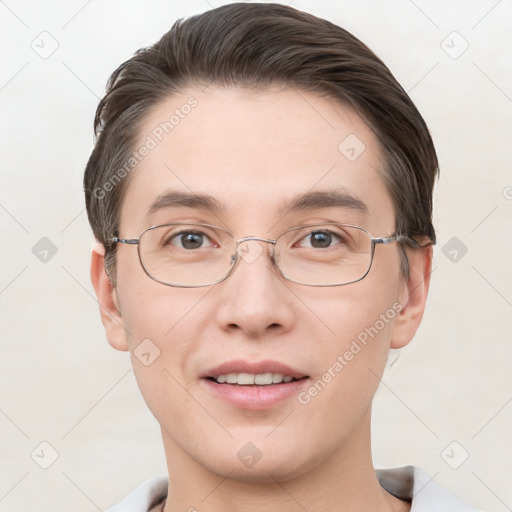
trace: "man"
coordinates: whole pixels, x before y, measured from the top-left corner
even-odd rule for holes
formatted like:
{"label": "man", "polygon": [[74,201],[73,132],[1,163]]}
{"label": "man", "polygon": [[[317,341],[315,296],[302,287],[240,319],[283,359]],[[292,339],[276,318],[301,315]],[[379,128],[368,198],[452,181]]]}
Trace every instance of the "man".
{"label": "man", "polygon": [[91,274],[108,340],[115,349],[130,351],[136,378],[144,398],[161,427],[169,476],[148,481],[111,511],[296,511],[474,511],[432,482],[418,467],[374,471],[371,455],[371,403],[390,350],[409,344],[421,321],[429,286],[435,232],[432,223],[432,191],[438,168],[435,150],[424,120],[387,68],[367,47],[343,29],[295,9],[275,4],[231,4],[176,23],[156,45],[140,51],[115,71],[96,115],[97,142],[87,166],[84,182],[89,219],[98,243],[92,254]]}

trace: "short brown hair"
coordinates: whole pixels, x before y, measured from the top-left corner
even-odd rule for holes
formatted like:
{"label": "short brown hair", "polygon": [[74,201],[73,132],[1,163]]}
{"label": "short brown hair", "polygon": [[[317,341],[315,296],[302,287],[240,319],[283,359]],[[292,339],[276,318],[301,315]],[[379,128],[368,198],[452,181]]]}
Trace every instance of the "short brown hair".
{"label": "short brown hair", "polygon": [[[110,246],[109,239],[118,235],[119,217],[123,198],[129,178],[126,163],[134,149],[140,126],[152,108],[169,96],[192,86],[204,87],[211,83],[222,86],[262,88],[275,85],[296,87],[301,90],[319,93],[350,104],[370,127],[380,142],[384,160],[383,177],[394,204],[396,217],[395,232],[417,239],[427,238],[435,244],[435,233],[432,223],[432,197],[434,181],[438,172],[438,162],[433,142],[425,122],[409,97],[382,61],[363,43],[344,29],[328,21],[281,4],[234,3],[185,19],[178,20],[156,44],[136,52],[134,56],[119,66],[110,77],[105,95],[98,105],[94,125],[97,140],[85,170],[84,185],[88,217],[95,236],[105,247],[107,272],[115,279],[115,244]],[[401,269],[404,276],[408,275],[407,259],[401,246]]]}

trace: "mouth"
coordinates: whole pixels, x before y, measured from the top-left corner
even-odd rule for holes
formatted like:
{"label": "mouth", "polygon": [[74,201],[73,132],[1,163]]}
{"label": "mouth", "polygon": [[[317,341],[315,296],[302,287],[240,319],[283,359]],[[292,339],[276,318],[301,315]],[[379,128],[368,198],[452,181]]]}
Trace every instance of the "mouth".
{"label": "mouth", "polygon": [[282,373],[275,373],[271,372],[255,374],[241,372],[243,373],[236,373],[220,374],[215,377],[206,377],[212,381],[221,384],[225,384],[243,386],[270,386],[278,384],[293,382],[307,378],[309,377],[305,376],[297,379],[290,375],[286,375]]}
{"label": "mouth", "polygon": [[269,409],[297,395],[309,380],[309,376],[286,365],[273,361],[250,362],[238,360],[228,362],[213,368],[200,377],[210,393],[237,408],[255,410]]}

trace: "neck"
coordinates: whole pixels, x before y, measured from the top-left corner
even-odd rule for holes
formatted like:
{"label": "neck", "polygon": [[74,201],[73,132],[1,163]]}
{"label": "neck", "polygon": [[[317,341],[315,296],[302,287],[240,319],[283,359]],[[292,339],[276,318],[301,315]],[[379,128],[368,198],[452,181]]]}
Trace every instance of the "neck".
{"label": "neck", "polygon": [[[170,479],[168,495],[163,512],[188,511],[193,512],[255,512],[263,509],[269,512],[318,512],[322,511],[359,512],[407,512],[411,506],[386,492],[379,484],[372,464],[370,434],[370,410],[361,423],[339,449],[318,461],[305,472],[295,471],[295,475],[282,481],[274,476],[271,468],[259,476],[257,482],[233,478],[234,471],[211,471],[188,456],[172,438],[162,431]],[[276,468],[275,475],[280,471]]]}

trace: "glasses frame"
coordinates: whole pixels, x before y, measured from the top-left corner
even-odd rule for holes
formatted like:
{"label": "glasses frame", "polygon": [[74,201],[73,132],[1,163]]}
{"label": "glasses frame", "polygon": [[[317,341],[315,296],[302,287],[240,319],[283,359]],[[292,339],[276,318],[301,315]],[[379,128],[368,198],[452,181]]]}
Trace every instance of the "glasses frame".
{"label": "glasses frame", "polygon": [[291,279],[285,275],[275,260],[273,252],[269,254],[270,259],[283,278],[291,282],[305,286],[322,287],[344,286],[350,284],[361,281],[367,276],[371,269],[374,260],[375,246],[378,244],[387,245],[396,242],[403,243],[415,247],[422,247],[417,241],[405,235],[395,234],[385,237],[373,237],[366,229],[359,226],[344,223],[330,222],[318,224],[295,226],[286,230],[274,239],[270,239],[254,236],[248,236],[235,239],[235,252],[231,257],[232,262],[230,270],[221,278],[210,283],[198,285],[183,285],[166,282],[155,277],[148,271],[143,262],[140,251],[140,241],[146,232],[162,227],[175,226],[194,226],[212,228],[223,231],[234,238],[232,234],[225,229],[218,226],[204,223],[197,223],[178,222],[155,225],[151,226],[143,231],[138,238],[129,238],[113,237],[108,241],[112,244],[118,243],[138,246],[138,256],[140,264],[142,268],[148,277],[157,282],[167,286],[182,288],[199,288],[214,285],[222,282],[228,278],[235,270],[241,258],[238,249],[241,243],[248,241],[258,241],[271,244],[274,248],[279,238],[291,231],[310,227],[335,225],[335,226],[355,228],[360,230],[367,234],[371,242],[370,262],[367,270],[362,277],[345,283],[337,284],[307,284]]}

